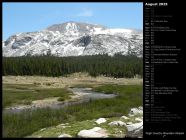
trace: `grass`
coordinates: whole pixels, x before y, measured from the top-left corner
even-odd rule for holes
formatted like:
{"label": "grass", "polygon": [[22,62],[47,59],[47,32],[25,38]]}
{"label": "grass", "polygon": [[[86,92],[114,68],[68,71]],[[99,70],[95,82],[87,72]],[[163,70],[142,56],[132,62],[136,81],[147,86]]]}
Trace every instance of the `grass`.
{"label": "grass", "polygon": [[3,108],[15,105],[22,104],[27,105],[31,104],[33,100],[40,100],[45,98],[54,97],[60,97],[60,100],[58,101],[62,101],[66,99],[69,99],[71,94],[70,93],[67,89],[63,88],[59,88],[43,89],[37,88],[37,86],[31,84],[26,85],[20,84],[15,85],[7,84],[3,84]]}
{"label": "grass", "polygon": [[93,100],[90,102],[66,107],[62,109],[54,110],[48,108],[46,109],[38,109],[31,112],[29,111],[23,112],[19,114],[3,114],[3,137],[23,137],[31,134],[34,132],[46,127],[53,126],[61,123],[82,121],[87,120],[91,120],[97,118],[103,117],[108,118],[115,117],[119,117],[125,114],[128,114],[129,110],[133,107],[142,106],[142,85],[106,85],[102,86],[93,88],[95,91],[99,91],[107,93],[108,92],[113,92],[118,94],[118,96],[114,98],[110,99],[107,99]]}
{"label": "grass", "polygon": [[106,131],[109,135],[109,137],[115,137],[116,135],[118,136],[119,131],[122,131],[122,134],[126,134],[127,131],[125,127],[121,126],[109,126],[108,123],[112,121],[114,121],[120,119],[115,117],[113,118],[107,118],[107,122],[102,124],[97,124],[95,123],[96,119],[90,120],[79,121],[66,124],[62,124],[55,126],[54,126],[39,130],[40,131],[35,132],[31,135],[28,137],[39,137],[37,136],[46,137],[57,137],[61,134],[68,134],[72,136],[73,137],[77,137],[78,132],[81,130],[86,129],[86,130],[91,129],[95,127],[100,127],[106,130]]}
{"label": "grass", "polygon": [[[76,137],[78,132],[81,130],[86,129],[90,129],[96,126],[92,125],[94,124],[95,119],[93,120],[89,120],[74,122],[67,124],[60,125],[49,127],[45,129],[43,130],[45,131],[38,131],[32,134],[30,137],[38,136],[47,137],[56,137],[63,133],[69,134],[74,137]],[[63,127],[64,125],[65,127],[65,128]]]}

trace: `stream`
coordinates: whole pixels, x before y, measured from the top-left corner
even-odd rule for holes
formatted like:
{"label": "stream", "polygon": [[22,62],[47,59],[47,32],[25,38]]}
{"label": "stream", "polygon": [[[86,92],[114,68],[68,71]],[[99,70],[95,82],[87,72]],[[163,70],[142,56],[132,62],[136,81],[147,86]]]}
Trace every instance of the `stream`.
{"label": "stream", "polygon": [[[60,103],[52,104],[51,104],[48,106],[47,107],[54,109],[59,109],[64,107],[73,105],[82,103],[87,102],[89,102],[91,100],[96,100],[100,99],[113,98],[117,96],[116,94],[106,94],[99,92],[92,91],[92,89],[90,88],[69,88],[69,90],[73,92],[77,97],[78,95],[78,99],[74,101],[65,101]],[[46,108],[46,105],[45,107],[41,106],[43,107],[35,107],[32,106],[28,108],[19,108],[13,107],[6,109],[3,110],[3,113],[19,113],[25,110],[35,110],[39,108]]]}

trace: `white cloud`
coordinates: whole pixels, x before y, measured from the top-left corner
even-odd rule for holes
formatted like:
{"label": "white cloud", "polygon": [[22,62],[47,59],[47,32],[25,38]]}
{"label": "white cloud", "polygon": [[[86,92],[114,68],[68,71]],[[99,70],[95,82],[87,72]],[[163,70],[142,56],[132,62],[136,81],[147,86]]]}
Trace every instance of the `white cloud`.
{"label": "white cloud", "polygon": [[83,11],[78,14],[77,15],[77,16],[82,17],[92,17],[93,15],[93,11],[89,9],[83,9]]}

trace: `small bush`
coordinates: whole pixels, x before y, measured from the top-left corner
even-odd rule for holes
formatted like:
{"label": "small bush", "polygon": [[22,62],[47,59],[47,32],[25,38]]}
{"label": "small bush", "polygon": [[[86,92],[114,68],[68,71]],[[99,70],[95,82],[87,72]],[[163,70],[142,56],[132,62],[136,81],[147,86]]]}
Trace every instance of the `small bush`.
{"label": "small bush", "polygon": [[62,97],[58,98],[58,101],[62,101],[66,100]]}
{"label": "small bush", "polygon": [[50,86],[53,84],[51,83],[45,83],[45,85]]}
{"label": "small bush", "polygon": [[37,85],[41,85],[41,83],[35,82],[32,84]]}

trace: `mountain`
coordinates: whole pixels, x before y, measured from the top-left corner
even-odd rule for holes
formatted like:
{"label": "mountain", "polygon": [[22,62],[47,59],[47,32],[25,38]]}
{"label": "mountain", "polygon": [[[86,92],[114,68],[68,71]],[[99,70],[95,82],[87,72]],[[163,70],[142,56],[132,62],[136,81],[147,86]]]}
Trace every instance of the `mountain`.
{"label": "mountain", "polygon": [[49,27],[41,31],[21,33],[10,36],[7,40],[2,42],[3,49],[3,56],[7,57],[16,56],[20,56],[29,55],[33,56],[38,55],[52,55],[61,57],[64,56],[71,56],[88,55],[103,54],[107,54],[112,56],[117,53],[125,55],[133,54],[141,58],[143,54],[143,30],[125,29],[112,29],[101,25],[84,23],[70,21],[62,24],[56,24]]}

